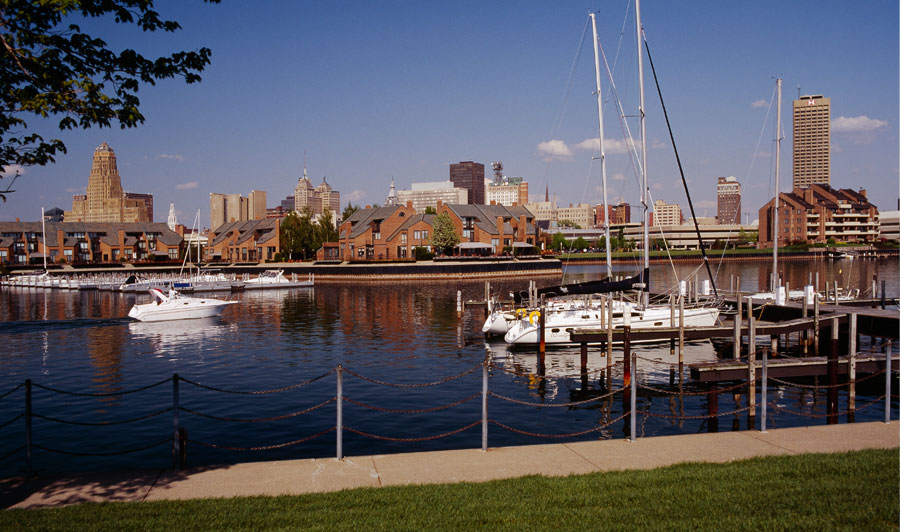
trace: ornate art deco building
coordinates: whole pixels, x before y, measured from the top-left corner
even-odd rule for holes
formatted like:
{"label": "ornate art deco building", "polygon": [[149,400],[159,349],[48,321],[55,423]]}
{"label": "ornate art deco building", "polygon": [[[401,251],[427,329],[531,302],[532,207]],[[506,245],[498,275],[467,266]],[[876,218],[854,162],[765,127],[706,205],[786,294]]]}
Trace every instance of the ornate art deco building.
{"label": "ornate art deco building", "polygon": [[123,191],[116,163],[115,152],[104,142],[95,149],[86,195],[73,195],[72,210],[65,213],[64,218],[67,222],[86,222],[119,223],[152,222],[152,194],[130,194]]}

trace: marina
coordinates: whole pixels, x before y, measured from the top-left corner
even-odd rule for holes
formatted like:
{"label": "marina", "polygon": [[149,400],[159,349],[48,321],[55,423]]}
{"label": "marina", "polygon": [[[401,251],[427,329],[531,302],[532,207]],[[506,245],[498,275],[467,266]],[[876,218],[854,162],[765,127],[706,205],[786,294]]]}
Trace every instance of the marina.
{"label": "marina", "polygon": [[[583,366],[579,346],[548,349],[541,364],[536,350],[511,349],[502,341],[485,342],[481,329],[485,309],[471,305],[456,313],[457,292],[463,300],[484,299],[484,281],[362,283],[318,282],[315,287],[238,292],[220,317],[162,323],[129,322],[125,317],[132,305],[149,300],[149,294],[94,291],[38,290],[3,286],[0,290],[0,334],[6,346],[0,404],[0,465],[6,477],[24,468],[25,380],[31,380],[33,468],[61,472],[172,466],[173,374],[179,375],[179,426],[185,430],[187,466],[336,455],[337,366],[343,367],[342,452],[347,455],[474,448],[481,447],[483,372],[487,371],[489,447],[560,441],[628,438],[622,394],[624,371],[621,348],[615,348],[612,368],[601,351],[591,348]],[[678,359],[666,343],[637,347],[638,438],[710,431],[707,385],[692,376],[695,365],[731,362],[733,354],[706,341],[686,341],[683,353],[685,368],[682,380],[669,381]],[[769,427],[783,427],[825,423],[827,391],[772,383],[770,397]],[[749,425],[745,383],[741,393],[719,386],[717,430],[746,430]],[[855,422],[883,420],[885,379],[877,375],[856,388]],[[874,274],[886,281],[888,293],[897,293],[895,261],[859,261],[851,279],[838,277],[845,286],[857,275],[868,284]],[[720,275],[742,277],[742,291],[758,292],[752,280],[767,277],[763,265],[725,264]],[[864,335],[858,347],[861,362],[867,352],[883,360],[886,343]],[[492,291],[502,294],[526,288],[527,281],[492,279]],[[578,266],[567,270],[567,279],[596,279],[598,267]],[[667,282],[667,275],[688,275],[694,268],[675,266],[681,270],[651,272],[651,284]],[[842,412],[847,411],[848,389],[837,390]],[[144,421],[112,424],[162,412]],[[833,278],[827,264],[822,265],[822,278]],[[822,336],[828,336],[828,319],[822,319]],[[896,416],[896,381],[891,401]]]}

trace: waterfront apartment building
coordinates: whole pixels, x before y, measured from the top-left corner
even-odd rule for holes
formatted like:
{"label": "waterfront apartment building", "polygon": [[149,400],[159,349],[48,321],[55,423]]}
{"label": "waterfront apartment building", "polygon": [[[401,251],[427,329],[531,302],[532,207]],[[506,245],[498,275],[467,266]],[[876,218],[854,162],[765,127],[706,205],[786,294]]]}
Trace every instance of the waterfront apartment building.
{"label": "waterfront apartment building", "polygon": [[458,187],[451,181],[412,183],[410,190],[401,190],[397,192],[397,205],[404,205],[411,204],[416,213],[423,214],[428,206],[436,210],[438,203],[468,203],[468,190]]}
{"label": "waterfront apartment building", "polygon": [[464,161],[459,163],[451,164],[449,172],[450,181],[457,187],[466,189],[468,193],[468,204],[485,204],[485,183],[484,164],[468,161]]}
{"label": "waterfront apartment building", "polygon": [[105,141],[94,151],[86,194],[73,195],[72,209],[64,213],[64,219],[73,222],[127,223],[148,222],[152,221],[153,215],[152,195],[148,194],[127,193],[123,191],[120,176],[117,169],[116,155]]}
{"label": "waterfront apartment building", "polygon": [[0,222],[0,264],[11,265],[42,264],[46,255],[48,264],[80,264],[134,262],[179,259],[184,240],[164,223],[48,222],[44,224],[46,239],[42,230],[42,222]]}
{"label": "waterfront apartment building", "polygon": [[830,98],[826,98],[821,95],[807,95],[793,101],[793,188],[807,187],[813,184],[819,184],[830,185]]}
{"label": "waterfront apartment building", "polygon": [[610,206],[611,213],[610,214],[610,224],[624,224],[631,223],[631,213],[630,204],[623,202],[614,206]]}
{"label": "waterfront apartment building", "polygon": [[509,206],[516,205],[524,205],[528,203],[528,182],[519,177],[504,177],[500,183],[486,182],[486,203]]}
{"label": "waterfront apartment building", "polygon": [[243,262],[262,262],[274,260],[276,254],[280,253],[280,226],[281,220],[276,218],[265,218],[258,220],[250,220],[229,222],[210,231],[206,253],[207,260],[214,261]]}
{"label": "waterfront apartment building", "polygon": [[[838,190],[824,184],[814,184],[804,188],[794,188],[792,192],[779,194],[778,227],[778,242],[780,246],[792,243],[826,243],[830,238],[836,241],[869,244],[874,242],[879,237],[879,214],[877,208],[867,201],[865,190],[842,189]],[[775,234],[774,221],[774,198],[759,210],[759,248],[769,248],[773,247]]]}
{"label": "waterfront apartment building", "polygon": [[503,252],[505,248],[511,248],[517,245],[540,245],[540,230],[531,211],[523,206],[456,204],[443,204],[438,207],[437,214],[448,213],[456,231],[461,236],[460,243],[474,243],[489,246],[492,253],[498,254]]}
{"label": "waterfront apartment building", "polygon": [[558,207],[556,211],[557,219],[559,223],[566,221],[582,228],[587,228],[593,226],[594,210],[589,204],[582,204],[574,205],[570,204],[568,208],[562,207]]}
{"label": "waterfront apartment building", "polygon": [[734,176],[717,178],[717,214],[716,219],[718,224],[739,224],[741,213],[741,185]]}
{"label": "waterfront apartment building", "polygon": [[674,226],[682,224],[684,220],[680,206],[677,204],[668,204],[661,200],[655,200],[653,206],[653,212],[650,213],[650,226]]}
{"label": "waterfront apartment building", "polygon": [[530,202],[524,205],[533,215],[536,221],[541,222],[558,221],[558,209],[556,203],[552,201],[544,201],[540,202]]}

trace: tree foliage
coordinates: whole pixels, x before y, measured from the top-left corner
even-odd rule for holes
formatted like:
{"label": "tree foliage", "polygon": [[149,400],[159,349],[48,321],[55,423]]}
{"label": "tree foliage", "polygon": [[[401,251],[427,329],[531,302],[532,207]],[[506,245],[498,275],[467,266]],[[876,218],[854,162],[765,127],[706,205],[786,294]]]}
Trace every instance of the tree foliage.
{"label": "tree foliage", "polygon": [[316,224],[315,232],[316,238],[316,242],[315,249],[318,249],[324,242],[337,242],[339,238],[338,230],[335,226],[334,217],[332,211],[326,208],[323,213],[319,218]]}
{"label": "tree foliage", "polygon": [[433,227],[431,238],[431,244],[434,248],[442,250],[446,254],[451,253],[454,246],[460,243],[460,237],[456,232],[449,214],[445,212],[435,216],[432,223]]}
{"label": "tree foliage", "polygon": [[280,230],[280,244],[282,255],[287,257],[287,259],[292,260],[300,256],[302,252],[301,236],[300,231],[300,221],[296,211],[292,211],[284,217],[281,223]]}
{"label": "tree foliage", "polygon": [[[77,23],[79,19],[110,18],[123,25],[133,25],[145,32],[174,32],[181,28],[177,21],[163,19],[153,8],[153,0],[76,0],[34,1],[0,0],[0,142],[0,168],[12,165],[31,166],[52,163],[58,153],[66,153],[66,147],[60,139],[46,139],[29,129],[28,116],[59,118],[59,130],[110,126],[116,121],[122,129],[134,127],[144,122],[137,93],[141,85],[154,85],[157,80],[180,77],[188,84],[201,81],[199,74],[210,62],[211,51],[205,47],[194,51],[180,51],[156,58],[147,58],[131,48],[115,52],[101,39],[83,32]],[[220,0],[204,0],[215,4]]]}
{"label": "tree foliage", "polygon": [[359,205],[354,206],[349,200],[347,205],[342,212],[342,216],[341,220],[344,221],[346,220],[361,208]]}

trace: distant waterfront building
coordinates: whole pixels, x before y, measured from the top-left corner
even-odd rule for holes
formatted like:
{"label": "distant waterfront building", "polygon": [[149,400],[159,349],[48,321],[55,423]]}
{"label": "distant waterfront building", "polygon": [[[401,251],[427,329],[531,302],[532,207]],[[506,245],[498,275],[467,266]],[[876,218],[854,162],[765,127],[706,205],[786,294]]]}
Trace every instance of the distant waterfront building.
{"label": "distant waterfront building", "polygon": [[884,211],[880,212],[879,239],[895,241],[900,240],[900,210],[895,210],[893,211]]}
{"label": "distant waterfront building", "polygon": [[230,194],[210,193],[210,228],[215,229],[226,223],[253,220],[267,219],[266,202],[266,191],[252,190],[246,198],[239,194]]}
{"label": "distant waterfront building", "polygon": [[[779,217],[777,230],[779,246],[791,243],[825,243],[830,239],[841,242],[864,243],[873,243],[879,237],[879,214],[877,208],[868,202],[865,190],[835,189],[823,184],[814,184],[807,187],[795,187],[792,192],[779,194]],[[769,248],[773,246],[776,230],[773,226],[774,218],[774,198],[759,210],[759,248]]]}
{"label": "distant waterfront building", "polygon": [[266,209],[267,211],[266,203],[267,195],[265,191],[251,190],[248,196],[248,219],[253,220],[260,220],[266,218]]}
{"label": "distant waterfront building", "polygon": [[48,222],[62,222],[64,219],[64,211],[59,208],[55,207],[48,210],[44,213],[44,220]]}
{"label": "distant waterfront building", "polygon": [[500,182],[486,182],[486,204],[494,204],[507,206],[520,205],[524,205],[528,203],[528,182],[519,177],[503,177]]}
{"label": "distant waterfront building", "polygon": [[734,176],[727,177],[717,177],[717,223],[722,224],[740,224],[741,202],[741,185]]}
{"label": "distant waterfront building", "polygon": [[153,217],[152,204],[152,195],[148,194],[124,193],[117,168],[115,152],[104,141],[94,152],[86,194],[73,196],[72,210],[64,212],[64,218],[71,222],[79,221],[86,222],[117,223],[151,222]]}
{"label": "distant waterfront building", "polygon": [[424,214],[427,207],[437,208],[438,202],[456,204],[463,203],[468,203],[468,191],[463,188],[456,187],[453,182],[449,181],[411,183],[411,190],[401,190],[397,193],[399,202],[398,205],[405,205],[411,202],[412,207],[418,214]]}
{"label": "distant waterfront building", "polygon": [[630,204],[623,202],[614,206],[610,206],[610,224],[626,224],[631,222]]}
{"label": "distant waterfront building", "polygon": [[449,174],[450,180],[456,187],[466,189],[468,194],[468,204],[485,204],[484,171],[484,164],[468,161],[464,161],[459,163],[451,164]]}
{"label": "distant waterfront building", "polygon": [[807,187],[813,184],[821,184],[830,185],[830,98],[826,98],[821,95],[807,95],[793,101],[793,188]]}
{"label": "distant waterfront building", "polygon": [[388,195],[385,200],[384,206],[391,206],[400,205],[399,200],[395,186],[393,177],[392,177]]}
{"label": "distant waterfront building", "polygon": [[534,216],[534,220],[537,222],[553,222],[558,221],[558,209],[556,203],[548,200],[549,201],[530,202],[524,205]]}
{"label": "distant waterfront building", "polygon": [[650,226],[672,226],[681,225],[684,219],[681,210],[680,205],[676,204],[668,204],[661,200],[655,200],[653,206],[653,211],[650,215]]}
{"label": "distant waterfront building", "polygon": [[170,202],[169,212],[167,219],[167,225],[171,231],[176,231],[177,224],[177,218],[175,211],[174,202]]}

